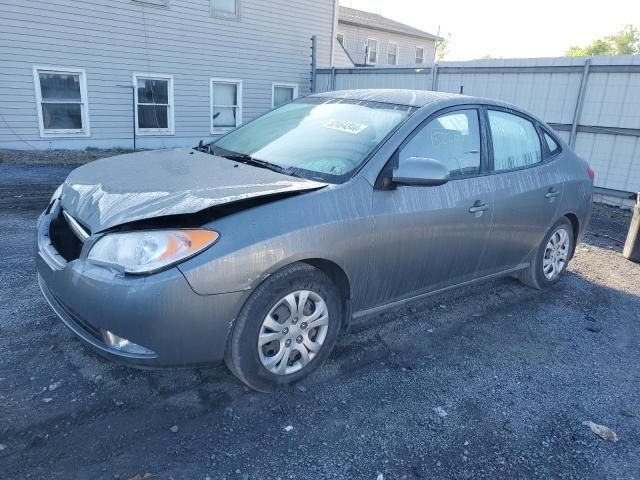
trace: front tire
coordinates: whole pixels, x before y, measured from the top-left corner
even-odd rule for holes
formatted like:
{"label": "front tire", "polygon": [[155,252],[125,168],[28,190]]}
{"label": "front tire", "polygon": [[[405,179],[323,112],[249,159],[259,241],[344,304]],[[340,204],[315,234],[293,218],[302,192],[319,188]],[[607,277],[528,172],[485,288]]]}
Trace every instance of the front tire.
{"label": "front tire", "polygon": [[284,268],[269,277],[256,288],[244,305],[233,328],[224,361],[233,374],[250,387],[263,392],[272,392],[280,386],[295,382],[307,376],[327,358],[336,343],[340,330],[342,318],[342,306],[338,290],[328,276],[313,266],[303,263],[295,263]]}
{"label": "front tire", "polygon": [[549,231],[534,254],[530,265],[528,269],[521,273],[519,277],[522,283],[531,287],[538,289],[546,288],[556,283],[565,271],[574,251],[574,236],[573,227],[570,221],[566,217],[562,217]]}

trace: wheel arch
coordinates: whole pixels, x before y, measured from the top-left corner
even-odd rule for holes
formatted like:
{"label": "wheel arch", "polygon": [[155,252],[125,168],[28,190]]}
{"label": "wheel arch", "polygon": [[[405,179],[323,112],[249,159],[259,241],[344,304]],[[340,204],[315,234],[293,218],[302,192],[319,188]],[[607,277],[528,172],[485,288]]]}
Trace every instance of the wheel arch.
{"label": "wheel arch", "polygon": [[576,248],[579,235],[580,223],[578,218],[576,214],[571,212],[567,212],[564,216],[568,219],[572,226],[573,232],[573,246],[571,254],[571,258],[573,257]]}
{"label": "wheel arch", "polygon": [[335,261],[320,256],[312,255],[291,257],[275,264],[263,275],[259,279],[251,288],[251,292],[268,277],[286,267],[295,263],[305,263],[321,271],[328,276],[331,281],[335,284],[339,292],[343,306],[343,313],[342,326],[343,330],[347,330],[350,324],[352,311],[351,307],[352,283],[348,274],[344,268]]}
{"label": "wheel arch", "polygon": [[342,324],[343,330],[348,329],[351,318],[351,284],[348,275],[342,267],[333,261],[321,258],[307,258],[299,261],[310,265],[318,269],[327,275],[337,287],[343,303],[343,315]]}

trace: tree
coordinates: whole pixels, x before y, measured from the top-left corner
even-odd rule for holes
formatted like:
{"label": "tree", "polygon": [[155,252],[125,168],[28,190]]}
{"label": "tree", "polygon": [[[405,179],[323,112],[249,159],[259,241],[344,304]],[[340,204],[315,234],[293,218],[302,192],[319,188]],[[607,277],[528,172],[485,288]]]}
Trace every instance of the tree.
{"label": "tree", "polygon": [[448,53],[448,44],[451,37],[451,33],[443,34],[436,43],[436,61],[438,62],[443,61]]}
{"label": "tree", "polygon": [[610,35],[594,41],[585,47],[572,46],[566,53],[566,56],[587,56],[610,55],[619,55],[640,54],[640,31],[630,24],[623,27],[620,31],[613,35]]}

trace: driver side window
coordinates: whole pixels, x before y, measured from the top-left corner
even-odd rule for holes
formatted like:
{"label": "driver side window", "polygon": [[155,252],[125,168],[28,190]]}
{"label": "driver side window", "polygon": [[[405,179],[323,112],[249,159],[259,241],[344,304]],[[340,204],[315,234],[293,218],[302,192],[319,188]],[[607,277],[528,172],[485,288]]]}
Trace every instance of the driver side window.
{"label": "driver side window", "polygon": [[408,158],[415,157],[431,158],[441,162],[449,169],[451,177],[480,173],[480,140],[478,111],[474,109],[458,110],[444,114],[432,120],[417,133],[402,149],[399,154],[399,164]]}

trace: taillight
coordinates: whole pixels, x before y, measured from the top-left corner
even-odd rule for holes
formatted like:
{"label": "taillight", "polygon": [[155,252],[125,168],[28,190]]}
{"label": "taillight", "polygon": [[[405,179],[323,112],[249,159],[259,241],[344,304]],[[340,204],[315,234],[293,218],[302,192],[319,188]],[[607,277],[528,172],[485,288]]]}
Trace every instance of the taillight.
{"label": "taillight", "polygon": [[592,181],[594,180],[595,176],[595,172],[590,166],[588,169],[588,175]]}

